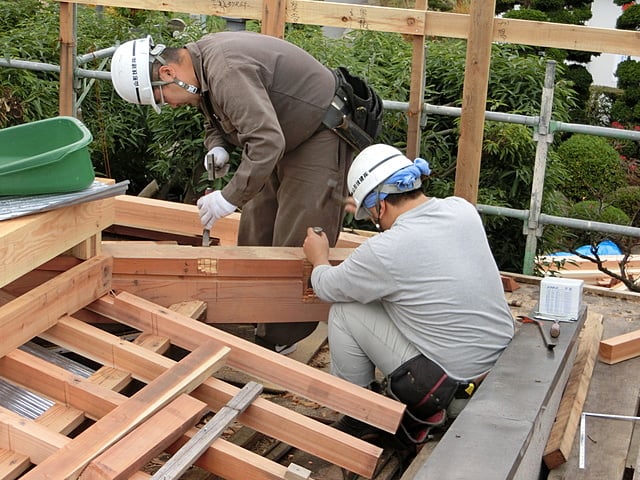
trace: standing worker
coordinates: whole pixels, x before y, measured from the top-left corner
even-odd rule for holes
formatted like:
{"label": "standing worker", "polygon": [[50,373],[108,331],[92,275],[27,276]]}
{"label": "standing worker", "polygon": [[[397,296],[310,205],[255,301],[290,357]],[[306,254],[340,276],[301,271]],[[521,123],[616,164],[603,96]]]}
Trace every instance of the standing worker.
{"label": "standing worker", "polygon": [[[174,107],[189,105],[198,107],[205,116],[205,168],[212,163],[217,171],[225,171],[229,159],[228,150],[237,147],[241,148],[241,159],[236,172],[224,188],[201,197],[197,203],[203,228],[210,229],[216,221],[240,208],[242,212],[237,242],[241,246],[302,246],[308,225],[322,226],[331,247],[337,242],[344,216],[343,206],[336,202],[320,202],[316,200],[347,194],[346,177],[354,152],[369,145],[378,132],[382,114],[382,101],[364,81],[351,75],[342,67],[332,71],[299,47],[278,38],[251,32],[240,31],[209,34],[181,48],[168,48],[147,37],[123,43],[114,53],[111,63],[112,82],[119,95],[129,102],[152,106],[158,113],[163,103]],[[296,342],[310,334],[317,327],[315,322],[257,324],[256,343],[281,353],[291,352]]]}
{"label": "standing worker", "polygon": [[[377,144],[364,149],[355,159],[348,173],[348,183],[355,205],[356,219],[371,218],[382,233],[370,238],[337,266],[329,265],[329,244],[326,237],[309,229],[304,244],[305,255],[314,266],[311,277],[312,286],[319,299],[332,303],[329,316],[329,341],[332,374],[368,389],[375,385],[375,367],[385,376],[381,391],[408,405],[401,425],[400,438],[411,445],[423,442],[430,427],[443,424],[448,416],[456,416],[513,337],[514,322],[505,297],[499,271],[492,255],[480,217],[474,206],[460,197],[428,198],[421,189],[421,177],[430,174],[429,164],[423,158],[412,161],[392,146]],[[378,431],[353,417],[343,416],[335,424],[336,428],[363,438],[374,437]]]}

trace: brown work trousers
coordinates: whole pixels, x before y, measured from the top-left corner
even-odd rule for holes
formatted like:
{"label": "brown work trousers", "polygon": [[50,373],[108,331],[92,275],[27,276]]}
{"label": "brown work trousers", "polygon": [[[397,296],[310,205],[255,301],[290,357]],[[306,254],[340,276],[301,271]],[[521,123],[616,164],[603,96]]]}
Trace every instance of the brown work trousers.
{"label": "brown work trousers", "polygon": [[[285,154],[260,192],[242,208],[238,237],[238,246],[302,246],[308,227],[319,226],[324,229],[331,247],[335,246],[342,227],[344,212],[343,204],[333,199],[333,194],[343,197],[347,195],[347,174],[354,155],[352,148],[331,131],[322,129],[294,150]],[[258,335],[269,344],[290,345],[311,334],[317,326],[317,322],[309,322],[300,319],[295,322],[261,324],[258,329]],[[330,181],[338,182],[334,192],[328,192]]]}

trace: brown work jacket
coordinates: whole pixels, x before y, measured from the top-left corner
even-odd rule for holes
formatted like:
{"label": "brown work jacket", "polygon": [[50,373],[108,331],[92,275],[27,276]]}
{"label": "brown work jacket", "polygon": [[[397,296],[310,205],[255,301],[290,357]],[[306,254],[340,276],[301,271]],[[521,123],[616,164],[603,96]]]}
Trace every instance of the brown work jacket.
{"label": "brown work jacket", "polygon": [[261,189],[277,164],[287,152],[294,150],[317,131],[334,94],[335,82],[332,72],[303,49],[278,38],[251,32],[220,32],[206,35],[199,40],[185,46],[190,53],[203,94],[200,107],[206,119],[205,146],[208,150],[216,146],[236,146],[242,149],[241,163],[233,177],[223,190],[223,196],[232,204],[241,207]]}

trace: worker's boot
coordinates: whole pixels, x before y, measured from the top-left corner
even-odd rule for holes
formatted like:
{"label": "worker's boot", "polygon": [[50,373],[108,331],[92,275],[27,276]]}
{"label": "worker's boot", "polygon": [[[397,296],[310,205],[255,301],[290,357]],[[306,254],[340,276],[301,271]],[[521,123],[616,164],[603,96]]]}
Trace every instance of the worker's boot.
{"label": "worker's boot", "polygon": [[371,443],[375,443],[375,440],[379,439],[384,432],[377,428],[347,415],[344,415],[337,420],[331,426],[341,431]]}

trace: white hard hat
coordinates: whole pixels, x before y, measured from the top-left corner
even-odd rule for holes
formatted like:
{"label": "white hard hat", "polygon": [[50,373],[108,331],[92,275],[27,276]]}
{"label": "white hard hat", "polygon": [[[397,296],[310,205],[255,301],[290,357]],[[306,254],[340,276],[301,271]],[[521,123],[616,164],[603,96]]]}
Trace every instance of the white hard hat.
{"label": "white hard hat", "polygon": [[401,151],[394,147],[384,144],[374,144],[362,150],[355,158],[349,170],[347,179],[350,193],[355,201],[356,207],[355,218],[359,220],[366,219],[369,215],[363,204],[364,199],[371,192],[397,171],[414,164]]}
{"label": "white hard hat", "polygon": [[118,47],[114,53],[111,62],[111,77],[113,85],[118,95],[128,102],[143,105],[151,105],[158,114],[161,110],[155,100],[153,90],[154,82],[151,81],[151,65],[156,59],[164,63],[160,55],[164,49],[164,45],[154,46],[151,36],[125,42]]}

